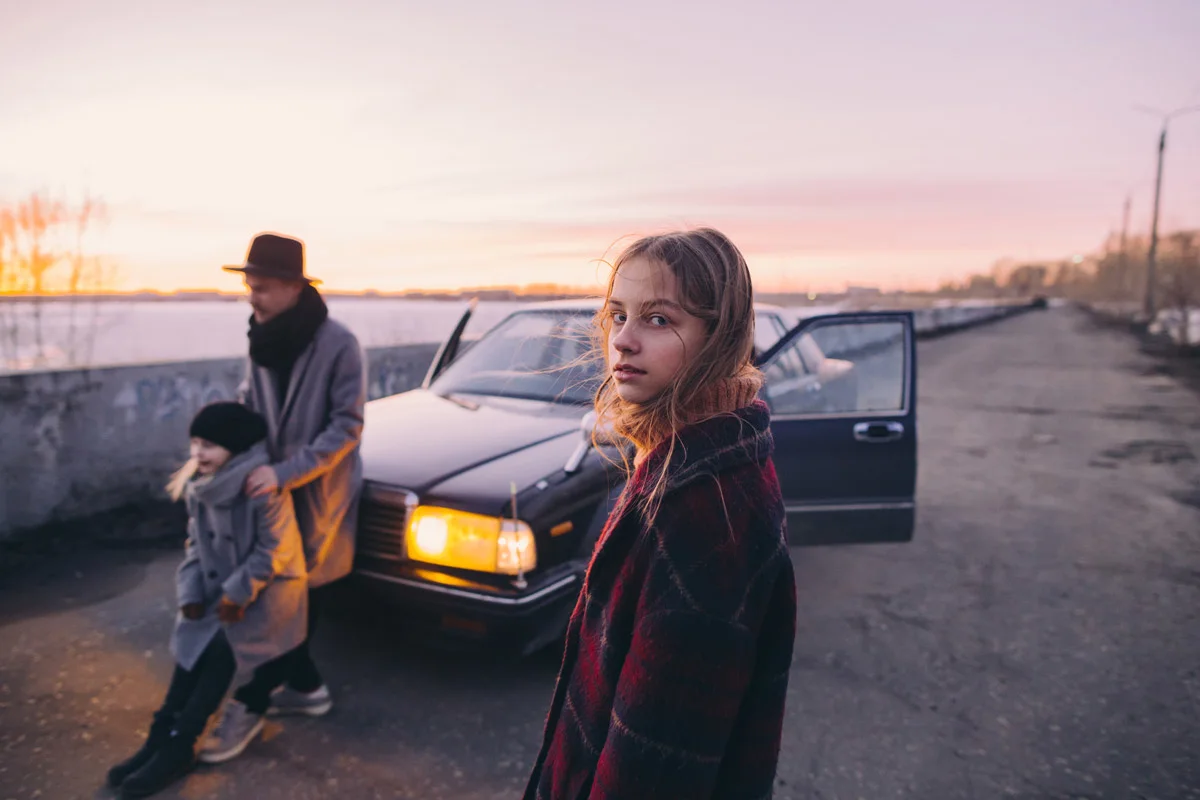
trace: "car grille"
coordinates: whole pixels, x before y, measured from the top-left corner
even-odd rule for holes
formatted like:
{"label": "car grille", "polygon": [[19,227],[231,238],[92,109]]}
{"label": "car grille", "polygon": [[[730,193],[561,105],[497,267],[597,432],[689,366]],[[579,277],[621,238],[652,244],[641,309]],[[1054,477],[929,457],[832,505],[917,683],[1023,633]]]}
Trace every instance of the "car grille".
{"label": "car grille", "polygon": [[416,503],[416,495],[404,489],[368,482],[365,486],[360,504],[357,549],[360,555],[398,561],[406,559],[405,532],[409,511]]}

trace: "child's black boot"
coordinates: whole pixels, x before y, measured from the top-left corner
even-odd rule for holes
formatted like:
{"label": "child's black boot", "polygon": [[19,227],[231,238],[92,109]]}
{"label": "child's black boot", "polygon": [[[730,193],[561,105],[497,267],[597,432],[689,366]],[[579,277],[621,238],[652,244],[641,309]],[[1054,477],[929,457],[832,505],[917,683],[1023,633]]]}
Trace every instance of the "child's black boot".
{"label": "child's black boot", "polygon": [[174,720],[174,715],[165,715],[161,712],[156,716],[145,741],[140,749],[128,759],[112,767],[107,774],[107,783],[111,788],[116,789],[120,787],[128,777],[149,763],[153,757],[169,737]]}
{"label": "child's black boot", "polygon": [[191,772],[196,765],[195,742],[187,737],[175,735],[169,737],[145,765],[125,779],[120,788],[120,800],[132,800],[136,798],[147,798],[165,789]]}

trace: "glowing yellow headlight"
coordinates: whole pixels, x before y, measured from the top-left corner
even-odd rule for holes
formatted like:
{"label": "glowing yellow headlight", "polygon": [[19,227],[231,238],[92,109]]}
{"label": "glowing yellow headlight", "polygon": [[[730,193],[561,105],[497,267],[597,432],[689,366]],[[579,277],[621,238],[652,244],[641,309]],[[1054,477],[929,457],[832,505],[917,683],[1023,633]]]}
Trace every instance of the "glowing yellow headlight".
{"label": "glowing yellow headlight", "polygon": [[536,566],[536,547],[532,531],[526,523],[432,506],[417,506],[411,515],[406,533],[406,543],[409,557],[414,560],[471,570],[504,574],[532,571]]}

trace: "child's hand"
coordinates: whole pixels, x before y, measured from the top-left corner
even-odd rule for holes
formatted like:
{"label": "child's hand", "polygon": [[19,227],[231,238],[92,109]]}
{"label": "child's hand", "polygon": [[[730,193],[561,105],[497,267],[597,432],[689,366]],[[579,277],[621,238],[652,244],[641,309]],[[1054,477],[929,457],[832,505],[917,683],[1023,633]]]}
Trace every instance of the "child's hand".
{"label": "child's hand", "polygon": [[277,490],[279,486],[278,478],[274,470],[269,466],[263,465],[252,471],[247,478],[244,487],[245,492],[252,497],[266,495]]}
{"label": "child's hand", "polygon": [[201,619],[204,615],[206,606],[202,603],[188,603],[181,606],[181,611],[185,619],[195,621]]}
{"label": "child's hand", "polygon": [[221,622],[226,623],[236,623],[243,620],[245,613],[245,608],[230,601],[223,596],[218,607],[218,617]]}

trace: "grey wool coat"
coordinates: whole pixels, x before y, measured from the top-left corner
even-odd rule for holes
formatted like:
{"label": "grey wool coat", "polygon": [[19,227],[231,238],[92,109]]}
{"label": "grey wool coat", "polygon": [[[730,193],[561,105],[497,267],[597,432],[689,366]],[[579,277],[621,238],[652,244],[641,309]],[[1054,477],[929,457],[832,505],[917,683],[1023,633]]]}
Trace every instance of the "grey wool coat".
{"label": "grey wool coat", "polygon": [[269,424],[268,446],[281,488],[291,492],[304,545],[310,587],[320,587],[347,575],[352,570],[362,475],[360,447],[367,390],[367,378],[363,353],[356,337],[342,324],[327,318],[293,367],[286,397],[279,398],[270,370],[247,360],[247,375],[238,394],[241,402],[263,415]]}
{"label": "grey wool coat", "polygon": [[193,479],[186,487],[185,500],[189,517],[186,555],[176,574],[178,606],[199,602],[207,607],[200,620],[188,620],[179,611],[171,641],[171,651],[179,665],[190,671],[222,624],[217,617],[217,607],[223,596],[246,609],[242,621],[223,625],[240,668],[251,669],[288,652],[303,642],[307,633],[307,581],[302,544],[290,497],[284,492],[251,499],[242,490],[250,471],[270,461],[265,444],[261,444],[235,457],[213,475]]}

